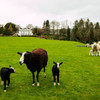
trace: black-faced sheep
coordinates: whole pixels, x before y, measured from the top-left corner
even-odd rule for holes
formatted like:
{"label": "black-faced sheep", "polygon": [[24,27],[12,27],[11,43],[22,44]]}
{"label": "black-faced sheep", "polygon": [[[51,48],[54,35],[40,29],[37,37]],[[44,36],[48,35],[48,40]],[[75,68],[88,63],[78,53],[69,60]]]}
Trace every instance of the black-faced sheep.
{"label": "black-faced sheep", "polygon": [[32,72],[33,76],[33,81],[32,86],[36,85],[35,84],[35,77],[34,72],[37,71],[37,86],[39,86],[39,73],[43,67],[44,69],[44,77],[46,77],[45,70],[46,64],[47,66],[48,57],[47,52],[43,49],[39,48],[34,50],[31,52],[18,53],[20,52],[17,53],[21,55],[20,61],[19,62],[21,66],[24,62],[26,64],[28,69]]}
{"label": "black-faced sheep", "polygon": [[55,65],[53,65],[52,70],[54,82],[54,87],[56,84],[56,76],[57,78],[57,84],[60,85],[59,78],[59,69],[60,65],[64,62],[59,63],[53,62]]}
{"label": "black-faced sheep", "polygon": [[[4,92],[6,92],[6,87],[8,87],[10,83],[10,75],[11,73],[15,73],[17,71],[15,70],[14,69],[14,68],[10,66],[9,67],[11,68],[7,68],[5,67],[1,68],[1,85],[4,85]],[[6,86],[6,81],[8,81],[8,84]]]}

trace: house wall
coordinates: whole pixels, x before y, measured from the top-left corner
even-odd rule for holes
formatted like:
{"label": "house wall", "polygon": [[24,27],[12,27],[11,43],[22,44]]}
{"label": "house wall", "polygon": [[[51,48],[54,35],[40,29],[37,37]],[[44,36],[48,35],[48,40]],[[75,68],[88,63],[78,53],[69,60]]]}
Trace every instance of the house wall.
{"label": "house wall", "polygon": [[25,29],[27,28],[23,29],[19,29],[18,36],[29,36],[27,35],[31,36],[33,35],[33,34],[31,29]]}

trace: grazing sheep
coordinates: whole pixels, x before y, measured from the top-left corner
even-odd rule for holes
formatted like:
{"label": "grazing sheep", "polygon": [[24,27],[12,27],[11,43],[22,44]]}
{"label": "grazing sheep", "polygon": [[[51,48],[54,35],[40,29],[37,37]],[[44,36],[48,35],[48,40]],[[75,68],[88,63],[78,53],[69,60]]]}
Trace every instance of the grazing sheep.
{"label": "grazing sheep", "polygon": [[53,62],[55,65],[53,65],[52,70],[54,82],[54,87],[56,84],[56,75],[57,77],[57,84],[60,85],[59,80],[59,69],[60,65],[64,62],[59,63]]}
{"label": "grazing sheep", "polygon": [[89,55],[89,56],[92,55],[93,57],[93,50],[90,50]]}
{"label": "grazing sheep", "polygon": [[100,41],[98,41],[99,46],[100,45]]}
{"label": "grazing sheep", "polygon": [[[99,55],[100,57],[100,44],[95,42],[91,45],[92,48],[89,53],[89,55],[90,55],[94,56],[92,55],[96,56],[94,55],[98,56]],[[96,55],[95,53],[96,50]]]}
{"label": "grazing sheep", "polygon": [[[4,85],[4,92],[6,92],[6,87],[8,87],[10,83],[10,75],[11,73],[15,73],[17,71],[15,70],[14,69],[14,68],[10,66],[9,67],[11,68],[7,68],[5,67],[1,68],[1,78],[2,82],[1,80],[1,85]],[[8,81],[8,85],[6,85],[6,81]]]}
{"label": "grazing sheep", "polygon": [[90,50],[89,55],[93,55],[92,56],[94,55],[95,57],[95,50],[96,52],[96,57],[98,55],[97,44],[95,41],[92,45],[91,43],[92,50]]}
{"label": "grazing sheep", "polygon": [[89,47],[89,43],[88,44],[87,42],[86,47]]}
{"label": "grazing sheep", "polygon": [[98,42],[97,44],[97,48],[98,54],[96,54],[100,56],[100,44]]}
{"label": "grazing sheep", "polygon": [[35,86],[35,77],[34,72],[37,71],[37,86],[39,86],[39,73],[43,67],[44,69],[44,77],[46,77],[45,70],[46,64],[47,66],[48,57],[47,52],[44,50],[40,48],[36,49],[31,52],[27,52],[21,53],[18,52],[19,55],[21,55],[20,61],[19,62],[21,66],[24,62],[26,64],[28,69],[32,72],[33,76],[33,82],[32,86]]}

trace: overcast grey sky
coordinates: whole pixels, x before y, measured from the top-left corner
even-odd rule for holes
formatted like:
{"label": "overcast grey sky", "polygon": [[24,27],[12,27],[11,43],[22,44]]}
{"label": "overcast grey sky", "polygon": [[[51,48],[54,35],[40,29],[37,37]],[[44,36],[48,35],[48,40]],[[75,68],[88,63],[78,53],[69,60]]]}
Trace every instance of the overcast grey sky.
{"label": "overcast grey sky", "polygon": [[60,22],[66,20],[67,20],[68,24],[73,23],[75,20],[83,18],[85,19],[89,18],[91,22],[100,22],[100,0],[0,0],[0,24],[6,24],[8,22],[12,22],[21,26],[24,27],[28,24],[32,24],[33,26],[37,26],[41,27],[45,19],[46,21],[47,19],[51,21],[53,20],[60,21]]}

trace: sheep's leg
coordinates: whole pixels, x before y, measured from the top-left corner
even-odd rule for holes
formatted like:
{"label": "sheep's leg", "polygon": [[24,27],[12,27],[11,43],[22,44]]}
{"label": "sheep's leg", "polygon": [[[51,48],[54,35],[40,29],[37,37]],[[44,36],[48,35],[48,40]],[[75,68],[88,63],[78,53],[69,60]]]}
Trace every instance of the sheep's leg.
{"label": "sheep's leg", "polygon": [[99,52],[97,50],[96,52],[96,56],[98,56]]}
{"label": "sheep's leg", "polygon": [[54,87],[56,84],[56,78],[54,74],[53,78],[54,76]]}
{"label": "sheep's leg", "polygon": [[59,80],[59,75],[57,75],[57,84],[60,85]]}
{"label": "sheep's leg", "polygon": [[6,92],[6,80],[4,80],[4,92]]}
{"label": "sheep's leg", "polygon": [[100,55],[100,51],[98,51],[99,53],[99,57]]}
{"label": "sheep's leg", "polygon": [[92,51],[92,56],[94,56],[94,51]]}
{"label": "sheep's leg", "polygon": [[92,55],[92,49],[91,51],[90,49],[89,56]]}
{"label": "sheep's leg", "polygon": [[35,86],[35,77],[34,73],[32,73],[33,75],[33,82],[32,86]]}
{"label": "sheep's leg", "polygon": [[39,86],[39,72],[41,71],[37,71],[37,86]]}
{"label": "sheep's leg", "polygon": [[1,85],[4,85],[3,75],[1,73]]}
{"label": "sheep's leg", "polygon": [[89,57],[91,54],[91,50],[89,53]]}
{"label": "sheep's leg", "polygon": [[45,67],[44,68],[44,78],[46,78]]}
{"label": "sheep's leg", "polygon": [[8,79],[8,85],[5,86],[8,87],[10,83],[10,76]]}

